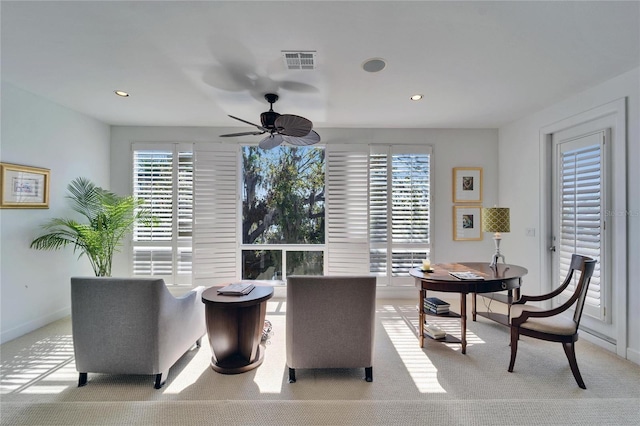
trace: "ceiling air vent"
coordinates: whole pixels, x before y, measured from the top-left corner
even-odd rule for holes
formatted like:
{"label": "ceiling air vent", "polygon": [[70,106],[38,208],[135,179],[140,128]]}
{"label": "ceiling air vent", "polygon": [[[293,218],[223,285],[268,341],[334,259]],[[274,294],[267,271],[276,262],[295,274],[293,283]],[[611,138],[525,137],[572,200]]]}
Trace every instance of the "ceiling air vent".
{"label": "ceiling air vent", "polygon": [[316,68],[315,60],[316,52],[314,51],[282,51],[282,53],[286,68],[290,70],[312,70]]}

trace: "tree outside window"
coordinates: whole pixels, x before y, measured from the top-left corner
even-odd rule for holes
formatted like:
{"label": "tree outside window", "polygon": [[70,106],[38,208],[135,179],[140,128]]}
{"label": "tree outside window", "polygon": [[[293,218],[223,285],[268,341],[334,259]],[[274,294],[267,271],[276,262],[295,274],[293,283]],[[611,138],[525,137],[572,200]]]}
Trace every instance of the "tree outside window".
{"label": "tree outside window", "polygon": [[242,150],[242,270],[242,278],[247,279],[282,279],[291,274],[309,274],[322,275],[324,268],[325,219],[325,149],[314,147],[292,147],[282,146],[266,151],[254,146],[245,146]]}

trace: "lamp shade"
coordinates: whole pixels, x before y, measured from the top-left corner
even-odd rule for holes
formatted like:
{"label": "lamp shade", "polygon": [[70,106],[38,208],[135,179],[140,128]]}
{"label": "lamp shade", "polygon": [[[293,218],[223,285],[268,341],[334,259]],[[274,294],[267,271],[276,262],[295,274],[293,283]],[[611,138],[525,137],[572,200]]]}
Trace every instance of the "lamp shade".
{"label": "lamp shade", "polygon": [[510,219],[509,208],[502,208],[495,207],[491,208],[482,208],[482,230],[485,232],[510,232]]}

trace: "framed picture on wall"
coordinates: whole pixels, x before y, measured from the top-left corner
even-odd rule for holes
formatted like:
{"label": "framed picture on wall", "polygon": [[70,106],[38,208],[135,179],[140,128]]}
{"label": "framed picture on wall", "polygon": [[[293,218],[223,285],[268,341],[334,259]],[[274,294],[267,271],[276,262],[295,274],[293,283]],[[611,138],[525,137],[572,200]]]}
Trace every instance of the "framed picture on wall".
{"label": "framed picture on wall", "polygon": [[478,241],[483,239],[483,235],[481,231],[481,206],[453,206],[453,239],[456,241]]}
{"label": "framed picture on wall", "polygon": [[453,169],[453,203],[463,202],[465,203],[474,202],[482,202],[482,168],[478,167],[458,167]]}
{"label": "framed picture on wall", "polygon": [[41,168],[4,163],[0,163],[0,188],[1,192],[0,203],[0,208],[49,208],[49,184],[50,170]]}

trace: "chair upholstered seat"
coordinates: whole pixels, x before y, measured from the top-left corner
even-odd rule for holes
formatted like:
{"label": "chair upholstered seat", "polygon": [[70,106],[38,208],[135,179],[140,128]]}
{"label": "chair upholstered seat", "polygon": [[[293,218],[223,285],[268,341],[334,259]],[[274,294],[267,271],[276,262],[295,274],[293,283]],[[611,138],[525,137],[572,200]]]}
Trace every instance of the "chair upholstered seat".
{"label": "chair upholstered seat", "polygon": [[[577,326],[571,317],[557,316],[555,317],[544,317],[540,318],[532,317],[528,318],[524,323],[520,324],[520,327],[545,333],[564,335],[571,335],[576,333]],[[539,312],[543,310],[537,306],[525,305],[516,305],[511,306],[511,318],[520,317],[521,313],[525,310],[534,312],[535,311]]]}

